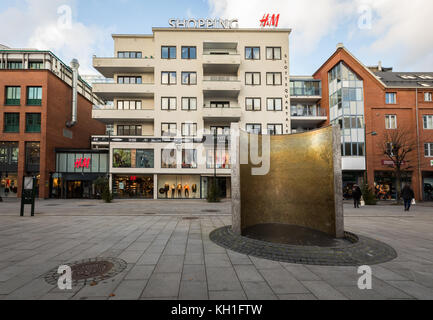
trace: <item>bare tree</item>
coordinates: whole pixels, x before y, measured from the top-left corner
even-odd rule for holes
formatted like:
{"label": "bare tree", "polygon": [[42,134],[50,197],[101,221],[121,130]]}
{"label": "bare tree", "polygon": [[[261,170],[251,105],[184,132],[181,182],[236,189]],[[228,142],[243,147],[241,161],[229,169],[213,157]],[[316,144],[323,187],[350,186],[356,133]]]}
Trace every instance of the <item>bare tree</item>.
{"label": "bare tree", "polygon": [[380,146],[383,153],[391,163],[387,166],[394,170],[396,181],[397,202],[401,204],[402,177],[415,167],[413,156],[417,147],[415,138],[412,132],[405,127],[400,127],[398,128],[385,130],[384,136]]}

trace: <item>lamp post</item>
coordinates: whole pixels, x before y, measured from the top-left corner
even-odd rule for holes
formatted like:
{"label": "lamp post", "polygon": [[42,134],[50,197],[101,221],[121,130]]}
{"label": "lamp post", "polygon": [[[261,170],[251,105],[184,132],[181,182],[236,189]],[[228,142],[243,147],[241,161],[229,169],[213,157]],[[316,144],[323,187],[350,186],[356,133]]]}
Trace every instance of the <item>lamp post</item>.
{"label": "lamp post", "polygon": [[368,180],[367,167],[368,169],[367,152],[367,139],[366,141],[367,135],[376,136],[378,135],[376,131],[374,131],[367,133],[365,130],[365,141],[364,139],[365,145],[365,173],[364,182],[366,183]]}
{"label": "lamp post", "polygon": [[213,191],[213,197],[212,201],[215,202],[217,201],[217,189],[216,176],[217,158],[216,154],[217,154],[216,150],[217,146],[217,130],[215,130],[214,133],[214,154],[214,172]]}

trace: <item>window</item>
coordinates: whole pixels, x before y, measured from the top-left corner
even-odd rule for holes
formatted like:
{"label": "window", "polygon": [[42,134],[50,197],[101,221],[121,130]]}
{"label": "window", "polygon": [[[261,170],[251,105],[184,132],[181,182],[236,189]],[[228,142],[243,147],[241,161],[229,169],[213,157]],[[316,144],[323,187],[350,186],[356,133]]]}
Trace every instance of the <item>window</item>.
{"label": "window", "polygon": [[131,150],[129,149],[113,149],[113,167],[116,168],[131,168]]}
{"label": "window", "polygon": [[266,50],[266,59],[269,60],[281,60],[281,47],[267,47]]}
{"label": "window", "polygon": [[267,110],[270,111],[282,111],[282,99],[280,98],[268,98],[267,101]]}
{"label": "window", "polygon": [[140,125],[118,125],[117,128],[117,135],[120,136],[142,136],[142,126]]}
{"label": "window", "polygon": [[195,123],[182,123],[182,136],[196,136],[197,134],[197,124]]}
{"label": "window", "polygon": [[177,79],[176,72],[162,72],[161,81],[162,84],[171,85],[175,85],[177,81]]}
{"label": "window", "polygon": [[182,72],[181,76],[182,78],[182,84],[185,85],[196,85],[197,83],[197,73],[195,72]]}
{"label": "window", "polygon": [[267,131],[268,135],[279,135],[283,134],[283,125],[281,124],[268,124],[267,127]]}
{"label": "window", "polygon": [[182,168],[197,168],[197,150],[193,149],[183,149],[182,152]]}
{"label": "window", "polygon": [[118,79],[118,84],[142,84],[142,77],[140,76],[120,76],[116,79]]}
{"label": "window", "polygon": [[260,60],[260,47],[246,47],[245,50],[245,59],[248,60]]}
{"label": "window", "polygon": [[162,46],[161,55],[162,59],[176,59],[176,46]]}
{"label": "window", "polygon": [[42,69],[43,69],[43,62],[39,61],[32,61],[34,62],[29,62],[29,69],[37,70]]}
{"label": "window", "polygon": [[197,110],[197,98],[184,98],[186,97],[182,98],[182,110],[189,110],[189,111],[193,110]]}
{"label": "window", "polygon": [[27,105],[32,106],[40,106],[42,103],[42,87],[28,87],[27,90]]}
{"label": "window", "polygon": [[397,116],[395,115],[386,115],[385,117],[385,121],[386,129],[397,129]]}
{"label": "window", "polygon": [[267,73],[267,85],[281,85],[282,83],[282,74],[280,73]]}
{"label": "window", "polygon": [[391,157],[395,156],[394,155],[394,151],[395,151],[392,143],[388,142],[387,144],[386,142],[386,155],[390,156]]}
{"label": "window", "polygon": [[246,72],[245,75],[245,84],[248,85],[260,85],[261,83],[261,76],[260,72]]}
{"label": "window", "polygon": [[427,92],[425,93],[424,94],[424,101],[428,102],[432,102],[433,101],[432,98],[432,94],[431,92]]}
{"label": "window", "polygon": [[4,132],[7,133],[18,133],[19,131],[19,122],[20,114],[18,113],[5,113],[4,116]]}
{"label": "window", "polygon": [[182,59],[195,59],[197,58],[196,51],[196,47],[188,46],[182,46],[181,50],[182,52]]}
{"label": "window", "polygon": [[[216,169],[229,169],[231,168],[230,161],[230,153],[228,144],[224,145],[226,146],[220,145],[222,146],[217,146],[216,151],[215,153],[213,148],[208,150],[207,148],[206,157],[206,165],[207,169],[213,169],[215,168],[214,164],[216,159]],[[215,154],[216,152],[216,156],[215,158]]]}
{"label": "window", "polygon": [[246,130],[248,133],[257,134],[261,134],[261,124],[247,124],[246,126]]}
{"label": "window", "polygon": [[425,150],[425,157],[433,157],[433,143],[426,143],[424,144]]}
{"label": "window", "polygon": [[433,115],[426,115],[422,117],[424,118],[423,119],[424,129],[433,129]]}
{"label": "window", "polygon": [[230,102],[228,101],[211,101],[210,103],[210,107],[213,108],[230,108]]}
{"label": "window", "polygon": [[41,132],[41,114],[39,113],[26,113],[26,132],[31,133],[37,133]]}
{"label": "window", "polygon": [[210,129],[211,134],[215,134],[216,131],[217,135],[230,135],[230,127],[228,126],[211,126]]}
{"label": "window", "polygon": [[134,51],[122,51],[118,52],[118,58],[136,59],[138,59],[142,58],[142,52]]}
{"label": "window", "polygon": [[17,166],[18,164],[19,147],[18,142],[0,142],[0,165],[13,165]]}
{"label": "window", "polygon": [[246,111],[260,111],[261,109],[261,98],[246,98]]}
{"label": "window", "polygon": [[5,104],[8,105],[20,105],[20,101],[21,89],[20,87],[6,87],[6,97]]}
{"label": "window", "polygon": [[161,135],[164,136],[176,136],[177,134],[177,124],[175,123],[162,123],[161,126]]}
{"label": "window", "polygon": [[8,69],[23,69],[23,65],[21,61],[10,61],[7,63]]}
{"label": "window", "polygon": [[154,168],[154,150],[152,149],[146,149],[142,150],[136,150],[136,168]]}
{"label": "window", "polygon": [[142,101],[140,100],[121,100],[117,101],[117,109],[120,110],[141,110],[142,108]]}
{"label": "window", "polygon": [[177,166],[177,157],[176,150],[174,149],[165,149],[161,150],[161,168],[176,168]]}
{"label": "window", "polygon": [[396,93],[386,93],[386,104],[396,104]]}
{"label": "window", "polygon": [[161,110],[176,110],[177,108],[177,101],[176,97],[162,97],[161,100]]}
{"label": "window", "polygon": [[38,142],[26,142],[25,147],[25,157],[26,169],[29,171],[39,171],[40,159],[40,143]]}

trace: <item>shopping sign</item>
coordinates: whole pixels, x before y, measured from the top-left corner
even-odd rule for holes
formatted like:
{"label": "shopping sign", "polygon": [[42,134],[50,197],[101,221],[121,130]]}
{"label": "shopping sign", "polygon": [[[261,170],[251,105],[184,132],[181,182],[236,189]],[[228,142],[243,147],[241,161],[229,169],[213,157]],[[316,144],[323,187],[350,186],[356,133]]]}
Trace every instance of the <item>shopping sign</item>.
{"label": "shopping sign", "polygon": [[91,158],[79,158],[75,161],[74,166],[74,168],[78,169],[79,168],[86,168],[88,169],[90,165]]}
{"label": "shopping sign", "polygon": [[263,18],[260,21],[260,27],[278,27],[279,20],[280,16],[280,14],[271,14],[273,15],[268,14],[264,14]]}
{"label": "shopping sign", "polygon": [[433,166],[433,160],[431,160],[431,166]]}
{"label": "shopping sign", "polygon": [[[390,160],[382,160],[382,165],[385,166],[395,166],[394,161]],[[405,165],[406,163],[407,162],[403,161],[402,160],[401,165]]]}

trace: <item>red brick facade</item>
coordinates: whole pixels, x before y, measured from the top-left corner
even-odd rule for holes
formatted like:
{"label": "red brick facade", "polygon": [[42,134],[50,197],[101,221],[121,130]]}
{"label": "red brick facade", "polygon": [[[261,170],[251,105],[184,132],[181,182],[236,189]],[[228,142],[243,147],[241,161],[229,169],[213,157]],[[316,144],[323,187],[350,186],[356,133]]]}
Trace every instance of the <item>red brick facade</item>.
{"label": "red brick facade", "polygon": [[[344,48],[338,48],[336,52],[326,61],[314,75],[315,79],[322,79],[322,98],[321,107],[329,111],[328,72],[338,63],[342,61],[364,81],[364,100],[366,133],[377,132],[376,136],[367,133],[366,140],[366,157],[368,181],[372,188],[376,171],[392,171],[391,167],[381,164],[386,158],[380,146],[384,142],[385,122],[385,115],[397,115],[397,128],[406,127],[412,134],[412,139],[418,148],[409,157],[412,174],[412,184],[417,200],[422,199],[422,173],[433,173],[432,159],[424,156],[424,143],[433,143],[433,130],[423,129],[423,115],[433,115],[433,102],[424,102],[424,92],[433,92],[433,88],[403,89],[388,88]],[[386,92],[395,92],[397,97],[397,104],[386,104]]]}
{"label": "red brick facade", "polygon": [[[21,182],[26,169],[25,164],[25,142],[40,142],[40,171],[39,198],[49,198],[49,188],[50,174],[55,172],[55,148],[90,148],[90,135],[105,134],[105,126],[101,123],[92,119],[92,103],[78,93],[78,122],[73,128],[69,129],[72,133],[74,139],[64,138],[63,131],[66,122],[71,120],[72,96],[72,88],[48,70],[0,70],[0,142],[19,142],[18,173],[18,197],[21,197]],[[4,133],[4,113],[20,113],[20,133]],[[25,133],[25,126],[26,113],[41,113],[41,133]],[[42,106],[26,106],[27,86],[42,86]],[[21,86],[21,101],[20,106],[5,106],[5,94],[7,86]]]}

